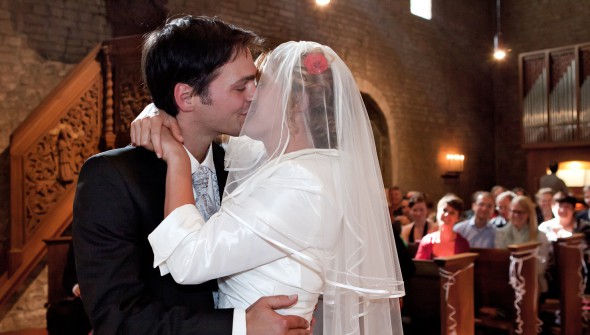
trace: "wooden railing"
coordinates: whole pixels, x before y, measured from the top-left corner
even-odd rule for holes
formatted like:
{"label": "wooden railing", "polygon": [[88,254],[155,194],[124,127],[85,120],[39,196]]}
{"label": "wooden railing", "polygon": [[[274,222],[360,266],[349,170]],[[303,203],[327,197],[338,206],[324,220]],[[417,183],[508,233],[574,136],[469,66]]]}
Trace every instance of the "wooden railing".
{"label": "wooden railing", "polygon": [[141,86],[139,67],[140,61],[140,36],[133,36],[104,42],[94,48],[46,98],[12,134],[10,147],[11,201],[10,247],[8,258],[8,270],[0,276],[0,316],[5,312],[7,302],[15,291],[43,258],[47,251],[43,240],[60,236],[72,221],[72,208],[78,174],[85,160],[100,151],[126,145],[129,141],[128,132],[129,123],[141,110],[150,99]]}

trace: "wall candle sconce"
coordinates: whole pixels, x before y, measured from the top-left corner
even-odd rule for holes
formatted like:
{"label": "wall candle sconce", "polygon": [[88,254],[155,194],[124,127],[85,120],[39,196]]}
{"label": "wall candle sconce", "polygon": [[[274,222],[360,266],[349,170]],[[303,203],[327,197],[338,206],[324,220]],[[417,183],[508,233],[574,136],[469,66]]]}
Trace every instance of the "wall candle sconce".
{"label": "wall candle sconce", "polygon": [[458,178],[463,171],[464,165],[464,155],[460,154],[447,154],[445,164],[445,173],[441,176],[444,178]]}

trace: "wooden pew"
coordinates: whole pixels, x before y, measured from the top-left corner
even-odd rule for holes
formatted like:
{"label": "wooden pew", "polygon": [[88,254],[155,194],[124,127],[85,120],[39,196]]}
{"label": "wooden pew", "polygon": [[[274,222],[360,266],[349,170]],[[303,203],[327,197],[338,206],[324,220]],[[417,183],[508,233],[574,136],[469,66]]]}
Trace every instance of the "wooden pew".
{"label": "wooden pew", "polygon": [[[432,261],[420,260],[414,260],[416,267],[416,272],[413,277],[407,280],[405,284],[406,292],[403,302],[402,314],[411,321],[406,326],[408,334],[451,334],[451,329],[455,329],[457,335],[474,334],[473,285],[473,263],[478,254],[472,253],[465,253],[449,257],[437,258]],[[452,280],[440,274],[455,274]],[[448,288],[448,295],[445,288]]]}
{"label": "wooden pew", "polygon": [[584,242],[584,234],[575,234],[567,238],[559,238],[554,244],[554,255],[557,268],[560,293],[560,300],[561,334],[582,334],[582,300],[581,295],[584,290],[580,288],[583,282],[582,274],[582,258],[581,247]]}
{"label": "wooden pew", "polygon": [[63,285],[64,270],[67,262],[67,254],[71,244],[71,237],[61,237],[44,240],[48,251],[47,255],[48,277],[48,304],[56,303],[65,299],[71,295],[71,292],[65,292]]}
{"label": "wooden pew", "polygon": [[417,252],[419,245],[419,243],[408,243],[407,246],[408,251],[411,257],[414,258]]}
{"label": "wooden pew", "polygon": [[[541,312],[545,317],[545,323],[544,327],[557,334],[580,334],[588,329],[584,329],[582,318],[582,299],[581,295],[583,291],[583,279],[581,275],[583,259],[581,249],[585,244],[584,238],[584,234],[574,234],[570,237],[566,238],[560,238],[553,243],[553,253],[554,271],[551,271],[554,283],[549,287],[554,287],[555,291],[550,295],[550,298],[556,298],[559,300],[548,299],[540,306]],[[555,313],[558,309],[561,321],[559,325],[554,325]]]}
{"label": "wooden pew", "polygon": [[[476,324],[481,328],[494,328],[503,330],[512,335],[516,330],[521,329],[523,334],[536,334],[538,325],[537,320],[538,310],[537,306],[538,296],[538,285],[537,262],[536,258],[530,256],[539,245],[537,241],[518,245],[511,245],[506,249],[486,249],[472,248],[471,251],[480,254],[475,263],[475,277],[474,281],[475,293]],[[516,266],[515,270],[520,270],[520,276],[514,277],[524,290],[524,294],[519,296],[510,283],[511,277],[510,273],[511,255],[515,261],[521,260],[521,266]],[[515,307],[515,302],[519,305],[520,313]],[[494,315],[498,310],[503,313]],[[493,313],[481,313],[485,310]]]}

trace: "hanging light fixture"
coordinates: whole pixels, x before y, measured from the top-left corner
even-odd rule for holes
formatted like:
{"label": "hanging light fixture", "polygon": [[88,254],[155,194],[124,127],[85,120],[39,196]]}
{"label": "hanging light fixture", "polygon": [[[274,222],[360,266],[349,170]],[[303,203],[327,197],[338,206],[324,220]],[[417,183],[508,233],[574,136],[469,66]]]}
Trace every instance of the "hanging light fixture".
{"label": "hanging light fixture", "polygon": [[496,23],[497,27],[495,36],[494,37],[494,53],[493,55],[496,60],[501,60],[505,58],[507,54],[507,51],[503,44],[501,39],[502,35],[501,30],[501,14],[500,12],[501,0],[496,0]]}
{"label": "hanging light fixture", "polygon": [[320,6],[325,6],[329,4],[330,2],[330,0],[316,0],[316,4],[318,4]]}

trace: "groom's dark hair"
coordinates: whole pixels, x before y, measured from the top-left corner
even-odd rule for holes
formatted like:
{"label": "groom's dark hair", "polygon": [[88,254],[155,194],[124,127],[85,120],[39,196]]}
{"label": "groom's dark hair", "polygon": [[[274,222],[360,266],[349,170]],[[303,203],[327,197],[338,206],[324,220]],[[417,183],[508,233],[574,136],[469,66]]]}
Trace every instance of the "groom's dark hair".
{"label": "groom's dark hair", "polygon": [[216,78],[219,73],[218,69],[238,56],[240,52],[258,52],[262,46],[262,39],[252,32],[226,23],[216,18],[189,15],[170,20],[161,28],[146,35],[144,39],[141,68],[144,81],[152,97],[154,104],[174,117],[179,112],[174,96],[174,88],[177,83],[185,83],[193,87],[193,95],[198,95],[204,104],[210,104],[211,100],[208,90],[209,84]]}

